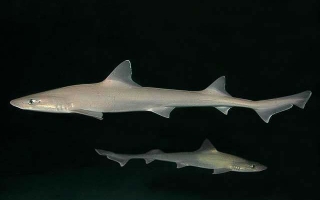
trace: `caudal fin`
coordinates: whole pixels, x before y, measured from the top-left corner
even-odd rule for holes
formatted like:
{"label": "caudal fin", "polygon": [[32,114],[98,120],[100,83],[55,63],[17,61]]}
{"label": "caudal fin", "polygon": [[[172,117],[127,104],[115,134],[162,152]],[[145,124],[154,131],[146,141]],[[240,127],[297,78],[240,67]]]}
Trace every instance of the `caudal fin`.
{"label": "caudal fin", "polygon": [[130,158],[127,158],[126,156],[118,154],[113,153],[113,152],[97,149],[94,150],[100,155],[105,156],[109,159],[119,163],[122,168],[127,162],[128,162]]}
{"label": "caudal fin", "polygon": [[310,91],[304,91],[306,92],[302,92],[288,97],[290,98],[290,97],[294,99],[296,100],[292,103],[296,106],[302,109],[304,109],[305,106],[312,94],[312,92]]}
{"label": "caudal fin", "polygon": [[311,91],[307,91],[293,95],[290,96],[273,99],[260,101],[260,102],[264,102],[264,106],[261,108],[254,109],[262,119],[267,123],[268,123],[272,115],[289,109],[294,105],[302,109],[304,108],[312,93]]}

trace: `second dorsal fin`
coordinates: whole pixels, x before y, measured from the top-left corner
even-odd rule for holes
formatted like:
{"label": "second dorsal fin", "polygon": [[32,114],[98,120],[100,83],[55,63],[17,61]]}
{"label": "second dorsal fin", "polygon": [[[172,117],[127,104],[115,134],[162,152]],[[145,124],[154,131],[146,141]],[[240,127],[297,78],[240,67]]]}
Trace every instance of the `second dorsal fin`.
{"label": "second dorsal fin", "polygon": [[202,90],[202,92],[207,93],[212,93],[221,95],[226,96],[231,96],[225,89],[225,76],[222,76],[219,78],[210,85],[204,90]]}
{"label": "second dorsal fin", "polygon": [[208,151],[216,152],[217,150],[208,139],[205,139],[201,146],[197,151],[197,152]]}
{"label": "second dorsal fin", "polygon": [[136,86],[140,87],[140,85],[139,85],[133,81],[131,77],[132,75],[132,73],[131,64],[129,60],[125,60],[117,66],[105,80],[100,83],[107,85],[114,84],[126,86]]}

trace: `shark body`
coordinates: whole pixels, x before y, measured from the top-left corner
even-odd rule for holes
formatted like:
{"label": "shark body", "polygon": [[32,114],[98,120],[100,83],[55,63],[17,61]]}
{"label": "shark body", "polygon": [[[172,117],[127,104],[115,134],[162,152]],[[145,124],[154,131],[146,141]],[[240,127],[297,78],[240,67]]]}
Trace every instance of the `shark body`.
{"label": "shark body", "polygon": [[143,154],[130,155],[128,154],[118,154],[108,151],[97,149],[96,150],[97,153],[119,163],[121,167],[125,165],[130,159],[145,159],[146,165],[155,160],[174,162],[177,164],[177,168],[181,168],[183,167],[190,166],[208,169],[213,169],[215,174],[225,173],[230,171],[241,172],[258,172],[267,169],[267,167],[263,165],[256,162],[247,160],[236,156],[221,152],[220,152],[212,145],[208,139],[206,139],[198,150],[193,152],[167,153],[165,153],[160,150],[152,150],[147,153]]}
{"label": "shark body", "polygon": [[190,107],[209,106],[214,107],[226,115],[231,107],[242,107],[254,109],[265,122],[269,122],[270,117],[274,114],[288,109],[295,105],[303,109],[311,95],[311,91],[307,91],[297,94],[285,97],[258,101],[254,101],[232,97],[225,89],[225,76],[219,78],[207,88],[201,91],[190,91],[143,87],[134,82],[131,77],[132,73],[130,61],[126,60],[117,66],[111,74],[103,81],[98,83],[74,85],[60,88],[38,93],[15,99],[10,102],[13,106],[26,110],[56,113],[76,113],[102,119],[104,112],[120,112],[143,111],[150,111],[164,117],[169,118],[171,111],[177,107]]}

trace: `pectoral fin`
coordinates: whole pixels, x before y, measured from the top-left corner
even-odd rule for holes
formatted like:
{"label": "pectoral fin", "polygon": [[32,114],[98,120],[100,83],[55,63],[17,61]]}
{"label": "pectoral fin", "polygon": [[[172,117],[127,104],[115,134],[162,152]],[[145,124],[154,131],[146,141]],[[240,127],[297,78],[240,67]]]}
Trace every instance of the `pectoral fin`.
{"label": "pectoral fin", "polygon": [[182,168],[188,166],[186,165],[181,163],[177,163],[177,168]]}
{"label": "pectoral fin", "polygon": [[231,171],[230,169],[224,168],[220,168],[218,169],[214,169],[213,175],[214,174],[218,174],[225,173]]}
{"label": "pectoral fin", "polygon": [[73,110],[70,112],[80,114],[96,118],[97,119],[102,120],[103,118],[103,113],[99,112],[85,110],[79,109],[75,110]]}

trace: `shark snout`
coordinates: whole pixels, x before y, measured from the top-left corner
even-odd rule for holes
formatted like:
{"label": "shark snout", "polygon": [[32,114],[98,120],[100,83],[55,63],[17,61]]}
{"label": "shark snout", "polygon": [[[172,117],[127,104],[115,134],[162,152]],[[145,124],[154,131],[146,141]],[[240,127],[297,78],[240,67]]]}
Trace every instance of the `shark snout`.
{"label": "shark snout", "polygon": [[260,165],[256,167],[256,171],[263,171],[267,169],[267,166],[261,165],[260,163]]}
{"label": "shark snout", "polygon": [[10,103],[12,106],[22,109],[26,106],[23,100],[19,99],[13,99],[15,100],[11,100]]}
{"label": "shark snout", "polygon": [[18,107],[18,101],[16,100],[11,100],[10,103],[12,106]]}

